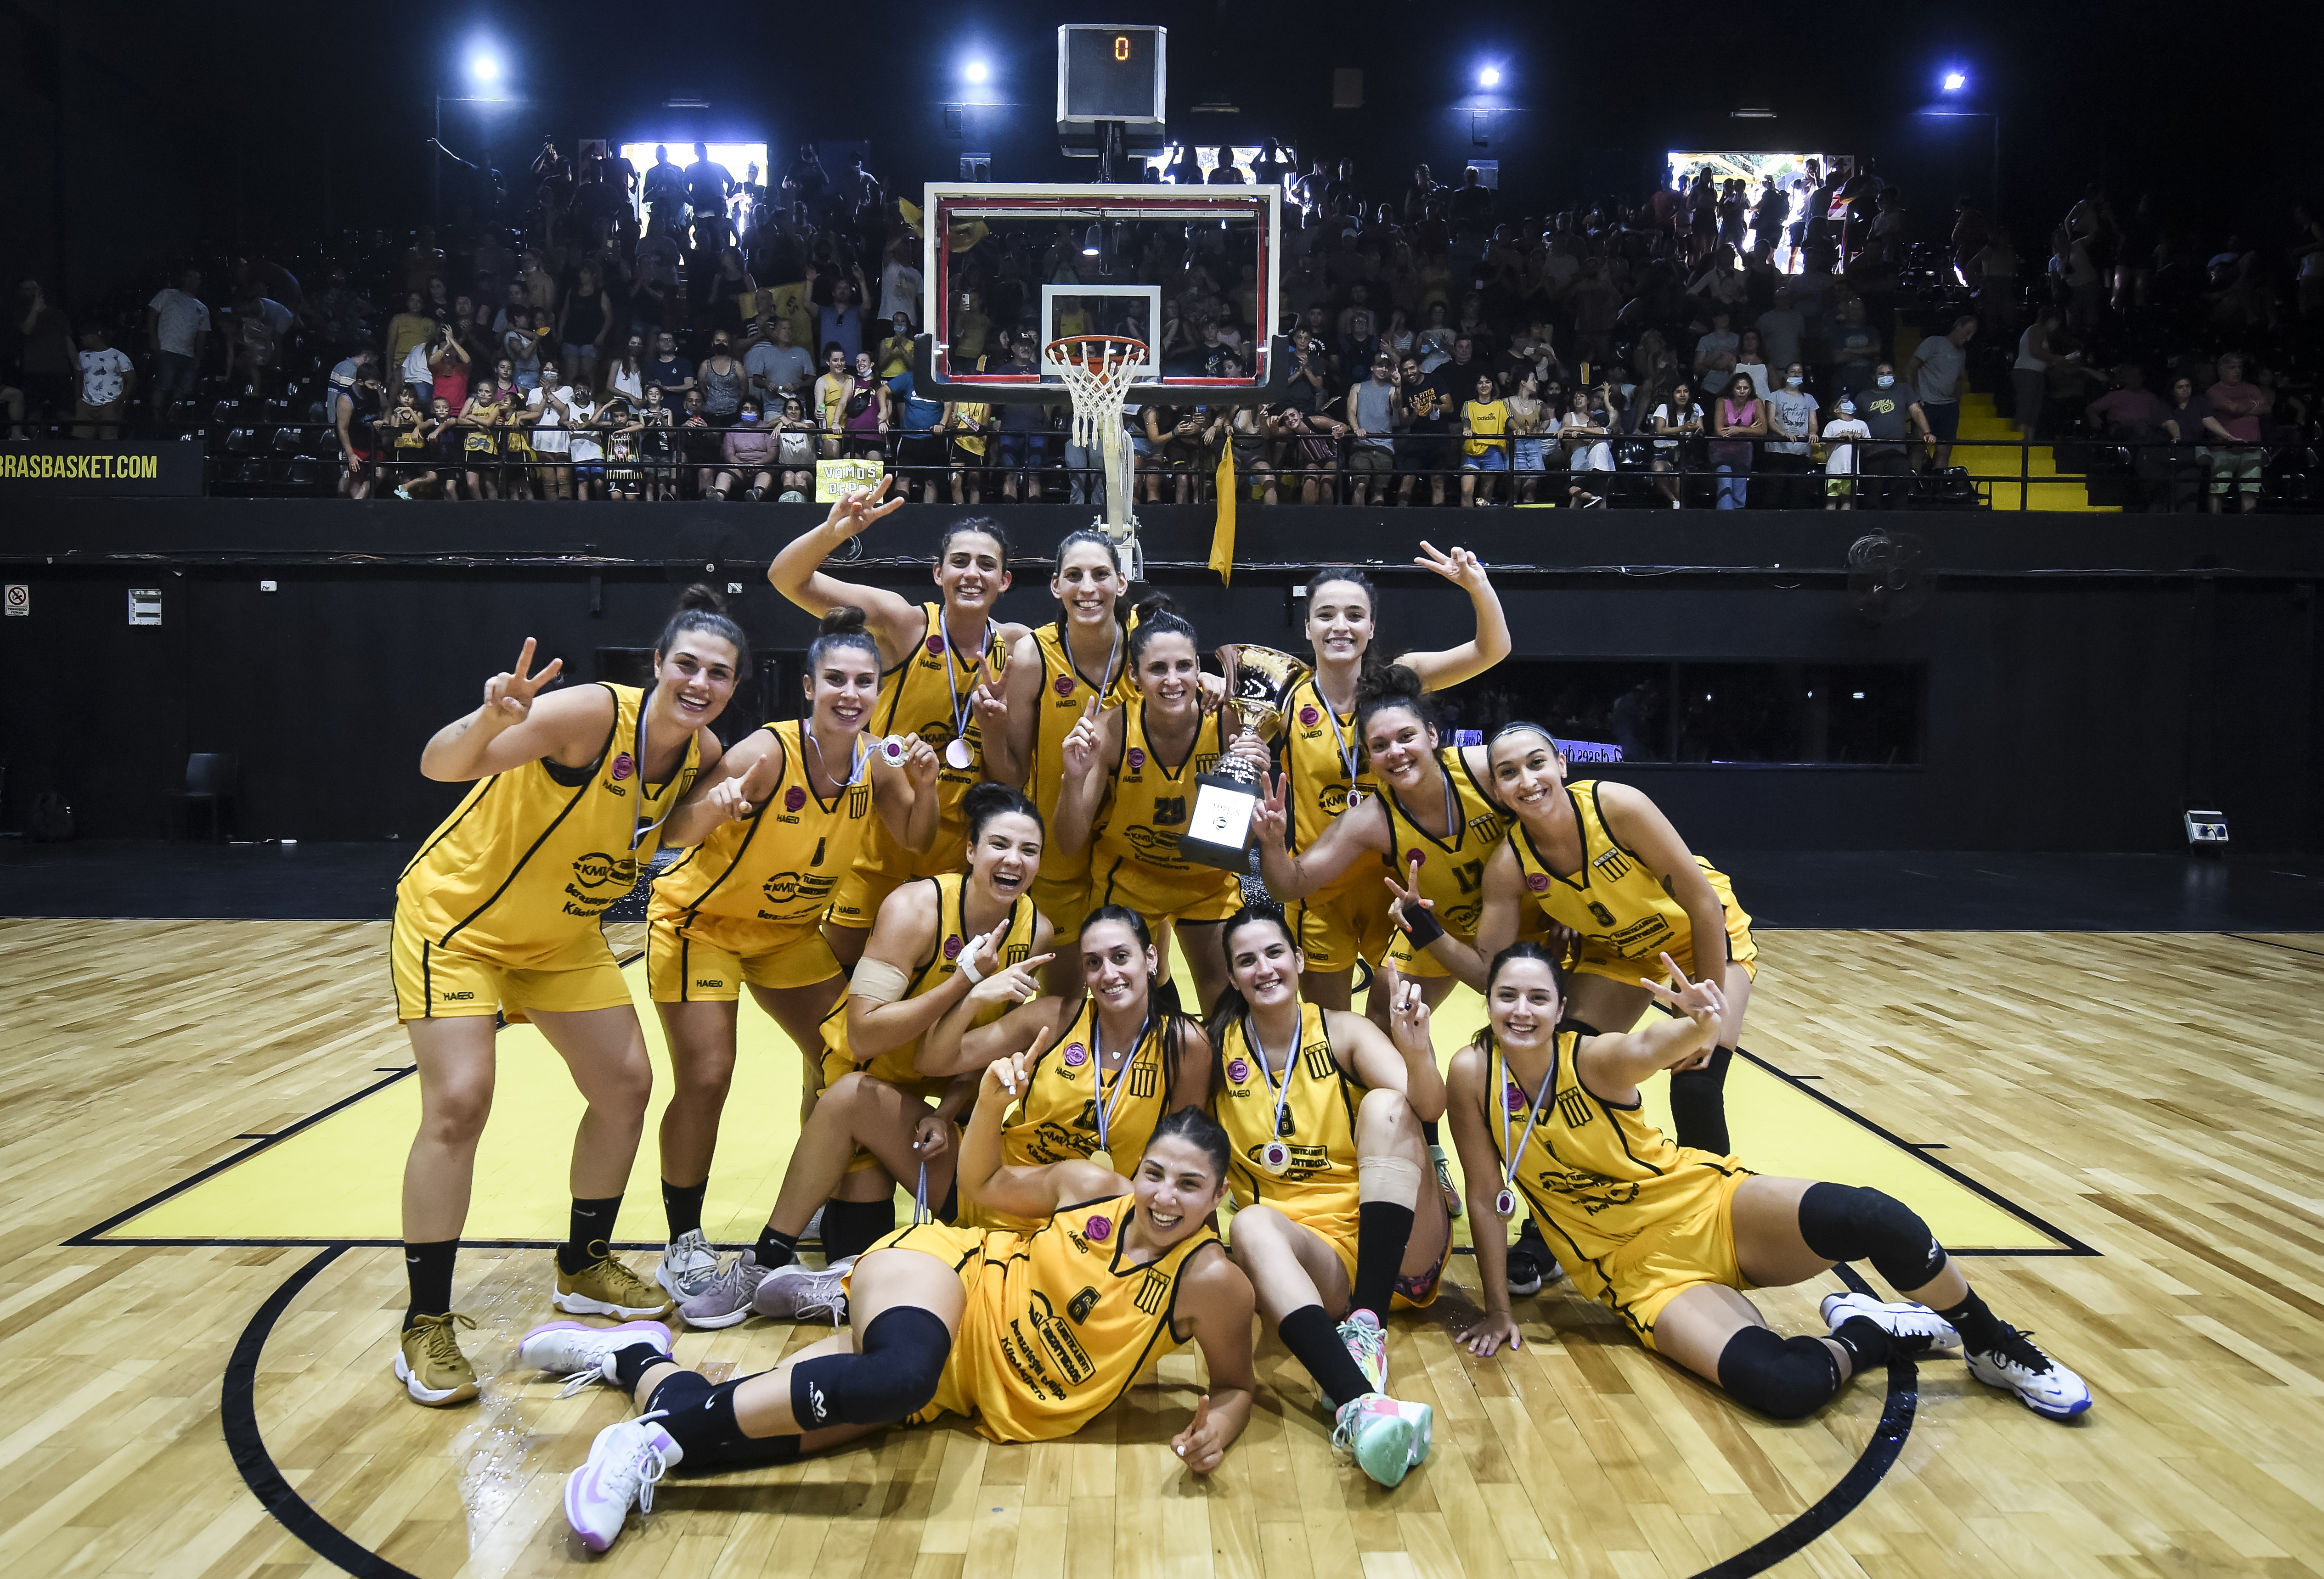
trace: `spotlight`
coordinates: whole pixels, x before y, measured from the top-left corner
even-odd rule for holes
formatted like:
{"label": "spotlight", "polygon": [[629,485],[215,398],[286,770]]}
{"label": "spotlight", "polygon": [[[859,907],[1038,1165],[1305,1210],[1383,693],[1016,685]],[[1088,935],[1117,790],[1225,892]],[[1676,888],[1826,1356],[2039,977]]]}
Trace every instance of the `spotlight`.
{"label": "spotlight", "polygon": [[1949,92],[1958,92],[1965,87],[1966,78],[1964,74],[1957,71],[1946,74],[1942,80],[1942,87]]}
{"label": "spotlight", "polygon": [[1082,243],[1082,255],[1091,257],[1100,256],[1103,243],[1102,224],[1093,223],[1087,227]]}
{"label": "spotlight", "polygon": [[1495,87],[1500,82],[1501,75],[1498,68],[1489,66],[1481,69],[1478,77],[1480,85],[1489,87]]}
{"label": "spotlight", "polygon": [[990,74],[989,66],[982,60],[972,60],[965,66],[964,74],[967,80],[973,83],[982,84],[988,80]]}
{"label": "spotlight", "polygon": [[480,52],[472,57],[469,63],[470,75],[480,84],[491,84],[497,81],[501,75],[502,68],[497,57],[488,52]]}

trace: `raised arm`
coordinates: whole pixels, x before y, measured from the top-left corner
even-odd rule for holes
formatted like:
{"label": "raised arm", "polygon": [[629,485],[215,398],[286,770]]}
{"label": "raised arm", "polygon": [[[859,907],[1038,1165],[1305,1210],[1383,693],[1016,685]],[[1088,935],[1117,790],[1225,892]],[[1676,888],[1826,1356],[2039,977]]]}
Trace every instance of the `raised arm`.
{"label": "raised arm", "polygon": [[1063,780],[1053,838],[1056,848],[1062,856],[1074,857],[1088,847],[1110,778],[1109,764],[1120,760],[1125,707],[1098,711],[1098,700],[1093,696],[1085,699],[1083,717],[1062,742]]}
{"label": "raised arm", "polygon": [[881,653],[883,670],[900,663],[920,640],[922,618],[918,608],[888,589],[844,582],[824,574],[820,567],[832,553],[905,503],[905,496],[886,497],[895,479],[890,474],[868,493],[849,495],[834,505],[825,523],[785,545],[769,567],[768,581],[787,599],[818,619],[836,606],[850,605],[862,608]]}
{"label": "raised arm", "polygon": [[1466,592],[1471,600],[1477,632],[1471,640],[1444,650],[1407,652],[1397,660],[1419,675],[1425,690],[1443,690],[1487,671],[1509,655],[1512,645],[1504,611],[1480,560],[1465,548],[1456,547],[1448,554],[1424,541],[1415,564],[1433,571]]}
{"label": "raised arm", "polygon": [[875,752],[867,770],[873,785],[875,807],[890,833],[907,849],[924,853],[933,842],[941,825],[941,803],[937,785],[941,766],[933,748],[918,735],[908,735],[903,763],[891,767]]}
{"label": "raised arm", "polygon": [[[997,1060],[1029,1051],[1044,1035],[1054,1037],[1072,1011],[1065,999],[1045,996],[1026,1003],[1004,973],[983,980],[932,1026],[923,1040],[915,1065],[921,1077],[934,1079],[982,1070]],[[976,1015],[985,1008],[1004,1004],[1010,1005],[1007,1014],[987,1024],[976,1025]]]}
{"label": "raised arm", "polygon": [[1005,1165],[1001,1135],[1005,1113],[1026,1095],[1030,1069],[1049,1038],[1043,1033],[1030,1050],[997,1060],[988,1067],[977,1089],[974,1110],[963,1142],[957,1180],[962,1196],[1005,1215],[1046,1220],[1065,1204],[1100,1199],[1128,1191],[1128,1182],[1111,1170],[1083,1160],[1044,1165]]}
{"label": "raised arm", "polygon": [[1349,1012],[1325,1010],[1324,1022],[1337,1058],[1366,1088],[1393,1089],[1405,1097],[1416,1116],[1425,1122],[1441,1117],[1445,1106],[1444,1087],[1428,1036],[1429,1012],[1416,986],[1404,981],[1390,964],[1382,964],[1379,979],[1388,987],[1393,1038],[1367,1017]]}
{"label": "raised arm", "polygon": [[1036,641],[1029,632],[1013,641],[1000,685],[1005,717],[1002,728],[981,727],[986,777],[1022,789],[1029,770],[1038,728],[1042,669]]}
{"label": "raised arm", "polygon": [[724,754],[718,773],[705,773],[663,826],[662,843],[673,848],[694,845],[710,835],[725,821],[746,817],[771,794],[782,776],[787,757],[780,740],[770,729],[760,729]]}
{"label": "raised arm", "polygon": [[536,648],[534,638],[527,638],[513,671],[497,674],[486,682],[483,703],[477,710],[444,727],[426,744],[420,762],[423,776],[440,782],[466,782],[520,767],[534,760],[553,757],[567,766],[580,767],[593,759],[613,720],[613,699],[603,687],[593,686],[540,695],[561,671],[562,658],[553,660],[536,675],[529,673]]}
{"label": "raised arm", "polygon": [[[1516,940],[1526,898],[1520,866],[1513,848],[1505,840],[1488,859],[1481,883],[1480,912],[1473,943],[1464,943],[1449,932],[1443,932],[1424,947],[1457,980],[1482,992],[1492,958]],[[1410,912],[1429,906],[1427,902],[1390,877],[1384,879],[1395,897],[1390,910]]]}
{"label": "raised arm", "polygon": [[1361,805],[1333,819],[1320,836],[1303,851],[1294,854],[1284,844],[1288,818],[1285,804],[1289,775],[1262,780],[1269,786],[1253,817],[1252,838],[1260,853],[1262,872],[1269,893],[1279,899],[1303,897],[1330,885],[1367,852],[1387,856],[1393,847],[1384,802],[1379,795],[1368,796]]}
{"label": "raised arm", "polygon": [[1646,982],[1655,997],[1679,1012],[1677,1017],[1662,1019],[1640,1031],[1583,1037],[1578,1042],[1574,1065],[1577,1078],[1589,1091],[1615,1105],[1631,1105],[1638,1099],[1637,1085],[1655,1073],[1695,1060],[1715,1043],[1727,1005],[1717,980],[1690,981],[1665,952],[1660,959],[1674,987]]}

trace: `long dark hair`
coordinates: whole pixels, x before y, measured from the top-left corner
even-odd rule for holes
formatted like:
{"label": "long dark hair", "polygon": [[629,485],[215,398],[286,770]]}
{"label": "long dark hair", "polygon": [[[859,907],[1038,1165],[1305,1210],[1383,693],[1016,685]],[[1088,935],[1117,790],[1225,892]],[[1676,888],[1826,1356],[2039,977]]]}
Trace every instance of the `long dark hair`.
{"label": "long dark hair", "polygon": [[[1147,1011],[1148,1021],[1158,1022],[1164,1084],[1164,1112],[1167,1114],[1179,1106],[1176,1084],[1178,1061],[1187,1029],[1197,1023],[1182,1012],[1175,982],[1158,981],[1149,974]],[[1120,904],[1106,904],[1090,913],[1083,923],[1077,938],[1097,924],[1111,922],[1130,926],[1141,947],[1151,950],[1156,946],[1148,923],[1139,913]],[[1186,1096],[1188,1103],[1207,1100],[1208,1091]]]}
{"label": "long dark hair", "polygon": [[1167,597],[1157,593],[1139,600],[1131,612],[1133,621],[1128,642],[1130,667],[1134,672],[1147,645],[1157,635],[1175,632],[1185,637],[1199,656],[1200,647],[1194,625],[1176,612],[1176,605]]}
{"label": "long dark hair", "polygon": [[657,659],[667,655],[679,638],[690,632],[700,631],[720,638],[732,645],[737,653],[737,675],[747,672],[750,655],[749,640],[739,626],[724,613],[726,604],[724,596],[706,583],[688,585],[654,645]]}
{"label": "long dark hair", "polygon": [[[1279,929],[1296,950],[1298,941],[1296,932],[1281,906],[1271,903],[1247,904],[1223,923],[1219,939],[1222,954],[1231,962],[1233,938],[1238,932],[1254,924],[1269,923]],[[1204,1026],[1216,1053],[1222,1055],[1224,1032],[1250,1013],[1250,1005],[1239,987],[1233,984],[1230,964],[1230,978],[1207,1019]],[[1215,1067],[1213,1087],[1217,1085]]]}

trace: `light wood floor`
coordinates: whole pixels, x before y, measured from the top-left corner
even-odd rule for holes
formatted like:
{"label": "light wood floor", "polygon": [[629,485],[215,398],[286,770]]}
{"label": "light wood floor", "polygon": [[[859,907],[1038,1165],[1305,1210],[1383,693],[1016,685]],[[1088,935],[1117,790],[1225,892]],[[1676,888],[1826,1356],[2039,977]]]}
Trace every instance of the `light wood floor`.
{"label": "light wood floor", "polygon": [[[2324,1189],[2314,1140],[2324,1109],[2311,1004],[2324,979],[2324,942],[2311,937],[1793,932],[1766,933],[1748,1047],[2082,1240],[2100,1256],[1977,1259],[1966,1266],[1986,1296],[2090,1380],[2098,1402],[2077,1426],[2044,1422],[1941,1362],[1922,1367],[1918,1419],[1894,1470],[1839,1524],[1775,1573],[2154,1575],[2324,1573]],[[786,1470],[675,1482],[600,1565],[625,1575],[847,1579],[1136,1579],[1215,1572],[1256,1579],[1693,1574],[1775,1533],[1849,1473],[1882,1410],[1879,1386],[1860,1382],[1818,1419],[1771,1426],[1637,1349],[1604,1317],[1555,1289],[1522,1305],[1526,1350],[1478,1363],[1451,1345],[1461,1296],[1394,1326],[1394,1389],[1437,1408],[1436,1456],[1391,1494],[1334,1465],[1306,1378],[1272,1345],[1261,1353],[1268,1393],[1250,1431],[1208,1484],[1180,1473],[1164,1444],[1189,1409],[1196,1368],[1182,1355],[1076,1440],[1001,1448],[954,1427],[890,1434],[879,1446]],[[16,1405],[0,1427],[0,1574],[229,1575],[330,1570],[245,1490],[221,1437],[220,1379],[244,1326],[316,1248],[64,1245],[68,1238],[410,1060],[386,1000],[385,927],[371,923],[0,921],[0,1377]],[[465,1412],[413,1409],[386,1372],[403,1281],[394,1251],[355,1248],[331,1261],[276,1323],[259,1364],[256,1413],[272,1462],[332,1525],[423,1579],[574,1567],[556,1489],[620,1402],[510,1373]],[[546,1316],[541,1251],[483,1252],[464,1258],[460,1303],[482,1322],[469,1346],[486,1372],[507,1368],[515,1335]],[[756,1324],[680,1338],[680,1356],[716,1375],[761,1368],[811,1334]],[[1810,1331],[1824,1283],[1758,1296],[1779,1327]]]}

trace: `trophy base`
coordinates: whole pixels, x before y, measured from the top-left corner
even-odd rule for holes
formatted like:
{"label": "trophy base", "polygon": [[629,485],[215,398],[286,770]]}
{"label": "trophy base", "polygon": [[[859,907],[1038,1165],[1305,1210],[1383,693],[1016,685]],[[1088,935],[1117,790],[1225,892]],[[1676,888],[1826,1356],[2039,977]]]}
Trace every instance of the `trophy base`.
{"label": "trophy base", "polygon": [[1255,782],[1222,774],[1204,774],[1196,776],[1194,795],[1185,828],[1180,834],[1176,852],[1185,859],[1241,876],[1250,869],[1248,853],[1252,819],[1260,796]]}

